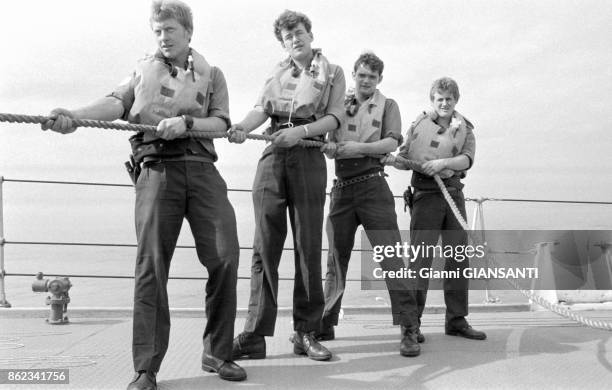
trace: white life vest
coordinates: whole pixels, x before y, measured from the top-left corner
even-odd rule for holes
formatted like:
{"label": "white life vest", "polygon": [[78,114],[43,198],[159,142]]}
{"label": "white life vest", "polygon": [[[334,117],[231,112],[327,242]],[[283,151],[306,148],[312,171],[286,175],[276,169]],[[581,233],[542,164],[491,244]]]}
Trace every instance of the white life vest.
{"label": "white life vest", "polygon": [[421,163],[431,160],[437,159],[454,157],[459,154],[462,149],[465,142],[467,131],[467,127],[472,125],[462,115],[455,111],[453,115],[453,121],[460,121],[457,127],[450,127],[446,129],[434,122],[428,114],[424,113],[418,117],[412,126],[412,133],[406,142],[408,147],[408,159]]}
{"label": "white life vest", "polygon": [[292,60],[288,58],[276,66],[271,77],[266,81],[262,94],[262,106],[267,115],[307,119],[314,116],[318,112],[322,111],[327,102],[323,98],[328,85],[333,77],[331,66],[319,49],[314,49],[314,56],[309,69],[304,69],[298,76],[294,78]]}
{"label": "white life vest", "polygon": [[[193,70],[175,67],[175,78],[171,75],[168,66],[159,55],[148,55],[138,63],[133,77],[129,82],[133,82],[134,100],[127,117],[129,122],[156,126],[162,119],[184,115],[189,115],[200,118],[207,117],[211,95],[213,94],[212,69],[203,56],[191,49],[191,54],[193,61]],[[179,138],[167,141],[160,138],[151,132],[137,133],[130,139],[134,155],[140,159],[148,155],[163,156],[173,156],[185,154],[188,149],[194,152],[203,149],[209,154],[213,161],[218,160],[212,139]]]}
{"label": "white life vest", "polygon": [[[337,130],[331,133],[330,138],[333,142],[351,141],[367,143],[377,141],[381,139],[382,127],[382,121],[385,107],[386,97],[377,89],[371,97],[360,105],[358,110],[354,116],[346,115],[343,125]],[[351,158],[360,157],[358,156],[352,156]]]}
{"label": "white life vest", "polygon": [[[154,55],[148,55],[138,63],[135,72],[134,101],[127,118],[129,122],[156,126],[162,119],[178,116],[185,114],[200,118],[207,116],[211,83],[211,68],[202,55],[192,50],[195,72],[178,67],[176,77],[172,77],[167,66],[161,59]],[[152,133],[146,132],[144,142],[157,138]]]}

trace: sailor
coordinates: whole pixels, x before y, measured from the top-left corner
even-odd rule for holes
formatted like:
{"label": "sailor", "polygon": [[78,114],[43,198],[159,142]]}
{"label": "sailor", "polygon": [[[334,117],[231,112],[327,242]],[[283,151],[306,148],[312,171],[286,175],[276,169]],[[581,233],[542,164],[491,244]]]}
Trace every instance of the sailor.
{"label": "sailor", "polygon": [[[455,248],[467,245],[468,241],[467,234],[456,219],[433,177],[436,174],[440,176],[464,219],[466,218],[465,203],[461,179],[465,177],[465,173],[473,164],[475,152],[475,140],[472,123],[454,109],[460,97],[457,83],[453,79],[445,77],[434,81],[430,91],[430,100],[434,111],[421,113],[407,131],[406,139],[397,156],[391,156],[381,159],[386,164],[390,164],[399,169],[413,169],[411,184],[415,191],[407,196],[411,205],[410,240],[411,245],[436,246],[441,234],[443,247],[449,245]],[[471,327],[465,318],[468,314],[468,280],[461,271],[459,278],[446,278],[443,285],[446,308],[445,325],[445,334],[465,337],[469,339],[482,340],[486,339],[486,334]],[[416,292],[419,323],[425,306],[429,282],[429,278],[419,278]],[[465,259],[445,258],[445,270],[463,270],[469,266],[469,260]],[[419,275],[422,268],[431,268],[433,256],[421,256],[413,262]],[[422,343],[426,338],[419,332],[419,338]],[[429,254],[433,251],[423,251],[421,253]]]}
{"label": "sailor", "polygon": [[230,125],[226,81],[220,69],[209,64],[203,56],[189,46],[193,31],[192,12],[186,4],[177,0],[155,0],[152,5],[150,24],[158,46],[157,51],[141,60],[132,74],[109,95],[87,106],[75,110],[55,109],[42,127],[63,133],[76,131],[71,119],[113,120],[121,118],[131,123],[157,126],[157,131],[137,134],[130,139],[135,160],[143,163],[143,169],[136,183],[136,197],[135,214],[138,245],[135,269],[135,282],[132,347],[135,376],[128,389],[156,389],[156,376],[168,347],[170,324],[167,289],[169,267],[184,218],[189,222],[194,238],[199,261],[207,268],[209,279],[206,286],[206,315],[208,320],[203,335],[202,369],[218,373],[222,379],[238,381],[246,379],[246,372],[232,361],[231,353],[236,307],[236,290],[239,249],[234,211],[228,200],[226,184],[213,164],[218,158],[212,141],[185,137],[186,130],[226,131]]}
{"label": "sailor", "polygon": [[289,56],[273,69],[255,106],[242,121],[232,126],[230,142],[243,142],[247,133],[256,129],[270,118],[271,126],[267,132],[276,138],[264,151],[259,161],[253,186],[253,198],[256,222],[251,273],[251,290],[248,315],[243,332],[234,339],[233,357],[265,358],[266,354],[265,336],[273,336],[277,314],[278,296],[278,268],[287,232],[287,210],[293,233],[295,269],[295,278],[293,298],[294,353],[304,355],[315,360],[329,360],[332,354],[313,337],[319,328],[324,305],[321,271],[321,249],[326,180],[326,167],[325,158],[318,148],[308,148],[297,145],[300,139],[322,139],[326,133],[339,127],[344,116],[343,99],[345,92],[345,79],[341,68],[329,62],[320,49],[310,47],[314,38],[310,19],[302,13],[286,10],[274,22],[274,33]]}
{"label": "sailor", "polygon": [[[362,225],[372,246],[394,246],[402,241],[398,228],[394,197],[385,178],[384,167],[377,156],[395,151],[401,142],[401,118],[398,104],[392,99],[386,98],[377,87],[382,80],[384,63],[377,55],[368,52],[359,56],[354,65],[352,75],[355,84],[354,90],[345,98],[346,120],[340,128],[330,134],[330,143],[324,146],[327,156],[335,159],[335,171],[337,178],[332,189],[330,209],[326,226],[330,250],[329,250],[324,291],[325,295],[325,307],[319,339],[330,340],[335,338],[334,326],[338,324],[338,319],[345,287],[348,266],[358,225]],[[390,297],[393,325],[401,325],[402,338],[399,352],[405,356],[417,356],[420,352],[416,332],[418,328],[414,284],[408,278],[388,279],[386,281]],[[382,269],[398,271],[405,265],[400,256],[392,256],[381,261]]]}

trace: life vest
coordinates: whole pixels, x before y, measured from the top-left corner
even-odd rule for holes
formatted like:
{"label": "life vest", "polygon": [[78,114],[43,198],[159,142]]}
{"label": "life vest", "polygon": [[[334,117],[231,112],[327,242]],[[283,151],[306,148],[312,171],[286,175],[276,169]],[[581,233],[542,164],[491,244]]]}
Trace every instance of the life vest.
{"label": "life vest", "polygon": [[314,55],[310,67],[295,75],[291,57],[285,60],[275,67],[270,78],[266,81],[262,94],[262,105],[264,110],[268,115],[275,116],[307,119],[313,117],[317,113],[324,111],[327,103],[328,86],[333,78],[333,70],[327,59],[322,54],[319,48],[312,51]]}
{"label": "life vest", "polygon": [[[377,141],[381,139],[382,129],[382,122],[387,98],[377,89],[372,97],[360,105],[356,110],[354,116],[346,115],[343,125],[338,129],[330,133],[330,140],[334,142],[351,141],[368,143]],[[339,179],[344,180],[358,176],[369,174],[384,170],[384,167],[379,158],[375,158],[363,155],[356,155],[349,157],[335,157],[335,174]],[[356,101],[354,93],[350,93],[346,96],[345,103],[345,107],[347,111],[354,107]]]}
{"label": "life vest", "polygon": [[[145,56],[137,65],[134,75],[134,100],[127,116],[128,122],[156,126],[162,119],[184,115],[189,115],[200,118],[207,117],[210,96],[213,92],[211,75],[212,69],[202,55],[192,50],[193,70],[175,67],[174,78],[168,67],[159,54]],[[189,150],[196,154],[204,152],[210,154],[214,162],[217,158],[212,141],[205,139],[181,138],[168,141],[160,138],[151,132],[137,134],[130,139],[134,153],[138,160],[145,156],[178,156],[184,154]]]}
{"label": "life vest", "polygon": [[343,124],[340,128],[331,134],[330,139],[335,142],[346,141],[353,141],[367,143],[377,141],[381,139],[382,121],[385,107],[386,97],[377,89],[370,99],[369,99],[361,105],[354,116],[347,115]]}
{"label": "life vest", "polygon": [[472,124],[455,110],[452,121],[458,121],[459,123],[457,127],[452,126],[446,129],[434,122],[430,116],[425,112],[418,117],[412,125],[412,133],[406,143],[408,147],[408,159],[422,163],[429,160],[454,157],[459,154],[462,149],[465,142],[468,127],[473,128]]}

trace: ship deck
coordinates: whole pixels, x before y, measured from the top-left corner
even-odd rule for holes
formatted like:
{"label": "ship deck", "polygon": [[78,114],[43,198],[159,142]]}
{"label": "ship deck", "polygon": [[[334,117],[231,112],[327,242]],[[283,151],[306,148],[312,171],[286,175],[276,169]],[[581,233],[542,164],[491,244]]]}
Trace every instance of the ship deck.
{"label": "ship deck", "polygon": [[[336,330],[336,340],[324,343],[335,354],[330,362],[316,362],[293,354],[288,338],[292,331],[290,310],[280,310],[275,336],[267,339],[268,357],[263,360],[244,360],[239,362],[248,372],[248,380],[238,383],[223,381],[216,375],[201,371],[199,362],[202,350],[201,337],[205,320],[200,310],[177,310],[173,311],[170,346],[158,376],[159,389],[233,388],[292,389],[357,389],[361,388],[470,389],[510,388],[515,389],[605,389],[612,383],[612,333],[582,326],[550,312],[525,310],[523,306],[501,305],[487,308],[474,306],[469,318],[474,327],[487,332],[488,340],[474,341],[444,334],[444,314],[434,307],[429,308],[423,319],[422,330],[427,339],[418,358],[406,358],[399,355],[399,328],[391,325],[390,315],[385,309],[369,310],[347,308]],[[46,311],[39,309],[9,309],[0,313],[0,369],[69,369],[69,384],[36,385],[37,388],[80,389],[123,389],[131,379],[133,372],[131,358],[131,319],[129,311],[76,308],[71,311],[70,324],[53,326],[45,322]],[[609,320],[612,316],[612,306],[601,303],[595,310],[584,311],[583,315],[590,318]],[[245,317],[241,310],[236,322],[236,332],[243,328]],[[30,386],[5,384],[0,387],[22,389]]]}

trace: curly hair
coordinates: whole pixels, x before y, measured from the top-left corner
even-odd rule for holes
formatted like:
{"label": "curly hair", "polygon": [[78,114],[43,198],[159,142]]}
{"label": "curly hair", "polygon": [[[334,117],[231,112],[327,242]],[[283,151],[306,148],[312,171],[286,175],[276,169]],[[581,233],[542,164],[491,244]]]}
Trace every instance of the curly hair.
{"label": "curly hair", "polygon": [[459,91],[458,85],[457,85],[456,81],[451,78],[447,77],[443,77],[434,81],[431,88],[430,93],[430,100],[433,101],[435,92],[439,92],[446,91],[451,93],[455,99],[455,101],[458,101],[460,96]]}
{"label": "curly hair", "polygon": [[158,22],[170,19],[176,19],[189,33],[193,33],[193,18],[191,9],[188,5],[179,0],[154,0],[152,3],[150,23]]}
{"label": "curly hair", "polygon": [[384,63],[377,55],[372,52],[363,52],[358,58],[354,64],[354,71],[356,72],[359,66],[362,65],[367,66],[370,70],[374,72],[378,72],[379,76],[381,76],[383,72],[384,68]]}
{"label": "curly hair", "polygon": [[307,34],[311,32],[312,24],[309,18],[305,14],[298,12],[289,10],[285,10],[275,21],[273,25],[274,29],[274,33],[277,39],[281,42],[283,42],[283,39],[281,35],[281,30],[283,29],[290,30],[296,27],[300,23],[302,23],[306,29]]}

